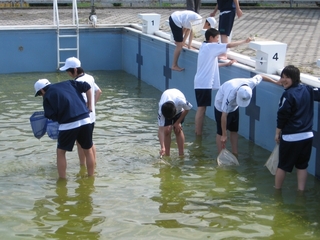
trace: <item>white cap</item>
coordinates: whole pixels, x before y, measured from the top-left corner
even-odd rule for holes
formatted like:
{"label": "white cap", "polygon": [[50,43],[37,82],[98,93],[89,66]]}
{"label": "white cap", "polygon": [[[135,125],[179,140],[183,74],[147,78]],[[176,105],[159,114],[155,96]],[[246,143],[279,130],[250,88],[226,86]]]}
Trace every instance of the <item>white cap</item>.
{"label": "white cap", "polygon": [[74,57],[69,57],[71,58],[67,58],[65,62],[65,65],[59,69],[62,71],[64,71],[70,68],[76,68],[81,67],[81,63],[80,60]]}
{"label": "white cap", "polygon": [[211,28],[215,28],[215,27],[217,23],[216,19],[213,17],[209,17],[205,19],[209,22]]}
{"label": "white cap", "polygon": [[252,95],[252,90],[249,86],[245,85],[243,86],[242,86],[238,89],[237,94],[236,101],[239,107],[247,107],[249,105]]}
{"label": "white cap", "polygon": [[34,85],[35,93],[35,97],[36,97],[40,94],[38,93],[40,89],[42,89],[48,85],[51,84],[49,80],[45,79],[39,79]]}

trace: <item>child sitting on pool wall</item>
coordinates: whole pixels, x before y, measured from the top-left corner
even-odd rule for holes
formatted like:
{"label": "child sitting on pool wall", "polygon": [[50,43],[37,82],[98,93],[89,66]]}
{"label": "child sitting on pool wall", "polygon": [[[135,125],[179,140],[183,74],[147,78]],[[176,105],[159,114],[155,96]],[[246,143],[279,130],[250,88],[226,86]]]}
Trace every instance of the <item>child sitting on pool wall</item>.
{"label": "child sitting on pool wall", "polygon": [[179,152],[179,156],[184,156],[184,145],[185,139],[182,127],[182,124],[186,115],[187,115],[192,106],[186,99],[183,93],[180,90],[172,88],[164,91],[159,102],[158,119],[158,127],[159,125],[158,134],[161,148],[160,152],[160,156],[167,155],[165,156],[170,156],[171,133],[173,129],[174,131]]}
{"label": "child sitting on pool wall", "polygon": [[277,170],[275,176],[275,189],[281,189],[287,172],[292,172],[294,166],[297,172],[298,188],[299,191],[304,191],[308,174],[307,170],[312,148],[313,137],[314,135],[312,130],[313,126],[314,105],[314,101],[320,101],[320,91],[316,88],[309,86],[300,83],[300,73],[299,69],[292,65],[288,65],[282,70],[280,80],[284,88],[284,91],[280,99],[279,106],[277,113],[277,127],[275,133],[275,141],[280,144],[279,147],[279,161]]}

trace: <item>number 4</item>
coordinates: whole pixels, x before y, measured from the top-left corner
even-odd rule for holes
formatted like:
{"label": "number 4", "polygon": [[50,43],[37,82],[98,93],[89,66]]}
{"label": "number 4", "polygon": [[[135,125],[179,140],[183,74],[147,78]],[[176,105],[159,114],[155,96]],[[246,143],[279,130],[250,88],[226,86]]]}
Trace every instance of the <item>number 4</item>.
{"label": "number 4", "polygon": [[272,59],[275,59],[276,61],[280,58],[278,58],[278,53],[275,53]]}

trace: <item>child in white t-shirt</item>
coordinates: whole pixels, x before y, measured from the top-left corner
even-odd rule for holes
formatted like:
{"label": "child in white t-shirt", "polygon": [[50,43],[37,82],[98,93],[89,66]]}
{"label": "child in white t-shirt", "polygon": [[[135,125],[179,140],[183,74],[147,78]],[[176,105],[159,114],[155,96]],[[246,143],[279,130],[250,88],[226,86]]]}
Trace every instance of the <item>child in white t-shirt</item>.
{"label": "child in white t-shirt", "polygon": [[173,36],[176,46],[174,53],[172,65],[171,69],[175,71],[182,71],[185,69],[178,66],[178,60],[179,56],[188,36],[190,35],[189,40],[189,44],[188,48],[190,48],[193,37],[192,28],[191,22],[195,23],[197,21],[202,21],[202,17],[198,14],[193,11],[187,10],[184,11],[177,11],[173,12],[169,18],[169,23]]}
{"label": "child in white t-shirt", "polygon": [[184,155],[184,143],[185,139],[182,127],[182,124],[186,115],[187,115],[192,106],[186,99],[183,93],[179,90],[174,88],[164,91],[159,102],[158,119],[158,123],[159,127],[158,131],[158,135],[161,147],[160,156],[164,155],[168,156],[170,155],[171,133],[173,129],[174,131],[179,151],[180,156]]}
{"label": "child in white t-shirt", "polygon": [[249,42],[253,39],[249,38],[241,41],[232,42],[227,44],[223,44],[219,43],[219,38],[220,34],[219,31],[213,28],[209,28],[205,33],[206,42],[202,43],[198,54],[197,71],[194,80],[194,84],[195,94],[197,102],[198,107],[195,119],[195,131],[197,135],[202,135],[203,122],[206,110],[206,107],[211,106],[212,98],[212,89],[218,89],[220,85],[219,67],[232,65],[236,61],[232,60],[230,62],[222,63],[218,64],[218,56],[221,54],[226,52],[228,47],[229,48],[235,47]]}

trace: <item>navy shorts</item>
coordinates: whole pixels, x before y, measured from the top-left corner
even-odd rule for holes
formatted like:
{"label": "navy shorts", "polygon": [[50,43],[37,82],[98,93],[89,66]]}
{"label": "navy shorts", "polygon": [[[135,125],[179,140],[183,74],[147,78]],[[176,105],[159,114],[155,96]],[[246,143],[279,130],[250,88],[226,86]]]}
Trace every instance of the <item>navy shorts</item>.
{"label": "navy shorts", "polygon": [[94,121],[92,124],[91,122],[92,132],[93,133],[94,128],[95,124]]}
{"label": "navy shorts", "polygon": [[232,31],[233,26],[235,17],[235,10],[233,10],[228,13],[225,13],[219,16],[219,29],[218,29],[221,35],[225,35],[230,36],[231,31]]}
{"label": "navy shorts", "polygon": [[[238,132],[239,122],[239,108],[236,109],[236,110],[230,113],[228,113],[227,118],[227,130],[231,131],[232,132]],[[215,110],[215,117],[217,128],[217,134],[221,136],[222,135],[221,120],[222,112],[218,111],[215,107],[214,112]]]}
{"label": "navy shorts", "polygon": [[173,36],[174,40],[177,42],[183,42],[183,29],[177,26],[172,19],[170,15],[169,19],[169,23]]}
{"label": "navy shorts", "polygon": [[278,168],[282,169],[284,171],[288,172],[292,172],[294,166],[298,169],[305,169],[308,167],[308,163],[311,155],[313,138],[311,138],[299,141],[289,142],[282,139],[282,136],[280,140],[279,151],[279,161]]}
{"label": "navy shorts", "polygon": [[202,106],[208,107],[206,106],[211,106],[212,98],[212,89],[195,89],[195,94],[198,108],[199,107],[204,107]]}
{"label": "navy shorts", "polygon": [[[171,119],[167,119],[166,117],[165,122],[164,126],[168,126],[172,125],[178,120],[182,113],[181,111],[180,113],[176,115]],[[181,122],[181,125],[184,121],[184,118]]]}
{"label": "navy shorts", "polygon": [[66,130],[59,131],[58,143],[57,148],[60,149],[68,151],[72,151],[74,145],[76,140],[80,145],[83,149],[89,149],[91,148],[93,144],[92,139],[93,124],[87,124],[77,128]]}

